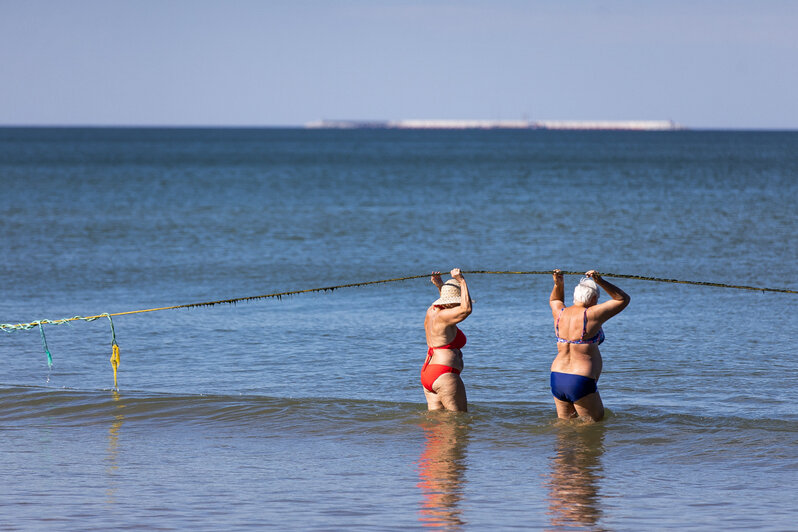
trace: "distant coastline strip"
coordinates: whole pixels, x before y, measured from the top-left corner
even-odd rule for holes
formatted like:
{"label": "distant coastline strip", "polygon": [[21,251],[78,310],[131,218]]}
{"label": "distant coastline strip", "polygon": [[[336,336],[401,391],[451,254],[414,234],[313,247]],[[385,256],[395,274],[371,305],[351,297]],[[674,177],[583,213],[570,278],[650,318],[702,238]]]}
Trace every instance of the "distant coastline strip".
{"label": "distant coastline strip", "polygon": [[[76,321],[93,321],[98,319],[168,310],[195,308],[238,303],[272,298],[281,299],[282,297],[316,292],[331,292],[339,289],[389,283],[417,279],[427,277],[431,274],[423,274],[387,279],[343,284],[339,285],[273,293],[267,294],[169,306],[113,313],[105,313],[89,316],[76,316],[53,320],[43,319],[26,323],[8,324],[0,324],[0,329],[6,332],[18,330],[27,330],[39,327],[43,325],[58,325]],[[602,276],[607,277],[658,282],[727,288],[753,291],[798,294],[798,290],[777,288],[759,287],[700,281],[695,281],[601,272]],[[532,271],[506,271],[472,270],[463,272],[464,274],[481,275],[552,275],[552,270]],[[584,272],[572,271],[562,271],[568,275],[584,275]]]}
{"label": "distant coastline strip", "polygon": [[305,124],[306,129],[391,129],[414,130],[468,130],[472,129],[491,130],[495,129],[530,130],[605,130],[628,131],[673,131],[686,129],[685,127],[671,120],[525,120],[441,119],[366,120],[333,120],[325,119]]}

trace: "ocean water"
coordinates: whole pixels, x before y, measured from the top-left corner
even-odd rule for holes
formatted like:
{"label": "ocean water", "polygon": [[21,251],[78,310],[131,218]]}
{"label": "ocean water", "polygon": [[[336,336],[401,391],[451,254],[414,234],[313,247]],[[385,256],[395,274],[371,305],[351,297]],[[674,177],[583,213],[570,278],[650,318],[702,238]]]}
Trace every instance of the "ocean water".
{"label": "ocean water", "polygon": [[[382,530],[424,528],[455,530],[795,530],[798,439],[795,295],[617,279],[633,299],[629,308],[606,324],[600,388],[609,417],[595,425],[557,421],[548,387],[549,366],[556,350],[548,302],[552,279],[546,275],[466,275],[476,304],[462,327],[469,340],[464,352],[469,413],[427,413],[418,375],[425,353],[423,315],[437,291],[425,278],[243,303],[119,316],[112,321],[121,352],[118,392],[113,389],[109,320],[43,326],[54,365],[49,369],[38,329],[0,333],[0,400],[0,529]],[[0,232],[2,240],[0,324],[95,315],[425,274],[433,270],[586,270],[765,287],[797,289],[798,132],[327,131],[258,129],[116,129],[0,128]]]}

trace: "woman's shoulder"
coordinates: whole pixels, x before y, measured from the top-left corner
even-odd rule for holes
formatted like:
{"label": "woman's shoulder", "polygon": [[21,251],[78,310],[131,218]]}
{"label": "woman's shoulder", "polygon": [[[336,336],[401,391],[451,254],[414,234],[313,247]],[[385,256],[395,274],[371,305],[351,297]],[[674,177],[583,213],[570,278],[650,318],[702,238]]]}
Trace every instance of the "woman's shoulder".
{"label": "woman's shoulder", "polygon": [[439,312],[438,309],[431,305],[427,310],[425,316],[425,324],[431,324],[437,321],[438,316]]}

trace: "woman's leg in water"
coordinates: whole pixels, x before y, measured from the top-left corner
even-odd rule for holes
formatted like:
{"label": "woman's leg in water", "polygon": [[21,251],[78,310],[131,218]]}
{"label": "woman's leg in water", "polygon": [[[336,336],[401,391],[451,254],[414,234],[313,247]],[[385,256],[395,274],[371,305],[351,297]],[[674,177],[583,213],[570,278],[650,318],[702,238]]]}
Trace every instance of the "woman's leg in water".
{"label": "woman's leg in water", "polygon": [[604,408],[598,390],[581,398],[574,403],[574,406],[580,418],[594,421],[600,421],[604,416]]}
{"label": "woman's leg in water", "polygon": [[454,373],[446,373],[437,378],[433,384],[432,387],[443,407],[451,411],[467,411],[467,401],[465,385],[459,375]]}
{"label": "woman's leg in water", "polygon": [[554,397],[554,400],[557,412],[558,418],[563,419],[569,419],[577,417],[578,415],[574,407],[573,403],[567,402]]}
{"label": "woman's leg in water", "polygon": [[422,386],[428,405],[428,411],[440,410],[444,408],[438,395],[434,393],[429,391]]}

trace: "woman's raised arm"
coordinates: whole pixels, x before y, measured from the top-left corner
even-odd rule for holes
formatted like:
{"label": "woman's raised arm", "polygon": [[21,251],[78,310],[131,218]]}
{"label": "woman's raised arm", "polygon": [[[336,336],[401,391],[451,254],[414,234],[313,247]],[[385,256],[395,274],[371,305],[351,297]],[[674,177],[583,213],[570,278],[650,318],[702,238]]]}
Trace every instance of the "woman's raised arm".
{"label": "woman's raised arm", "polygon": [[554,269],[553,274],[554,285],[550,297],[550,305],[554,318],[560,310],[565,307],[564,300],[564,285],[563,274],[560,269]]}
{"label": "woman's raised arm", "polygon": [[586,276],[593,279],[599,286],[603,288],[612,299],[592,307],[592,311],[594,318],[602,322],[606,321],[623,310],[629,303],[631,299],[623,290],[611,283],[603,279],[598,272],[594,270],[586,271]]}
{"label": "woman's raised arm", "polygon": [[440,273],[439,271],[433,271],[431,275],[431,281],[436,287],[439,291],[439,294],[443,284]]}
{"label": "woman's raised arm", "polygon": [[440,310],[439,317],[449,323],[458,323],[462,321],[472,313],[472,303],[466,282],[459,268],[454,268],[450,273],[453,279],[458,280],[460,287],[460,303],[457,307],[444,309]]}

